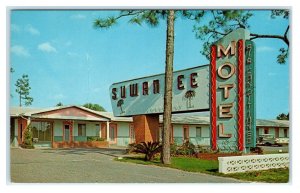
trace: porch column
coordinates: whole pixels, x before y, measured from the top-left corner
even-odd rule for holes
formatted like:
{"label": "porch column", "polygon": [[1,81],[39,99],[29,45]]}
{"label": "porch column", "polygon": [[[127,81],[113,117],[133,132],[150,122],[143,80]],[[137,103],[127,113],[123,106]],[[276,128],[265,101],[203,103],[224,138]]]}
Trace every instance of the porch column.
{"label": "porch column", "polygon": [[31,120],[30,116],[27,120],[27,126],[30,125],[31,121]]}
{"label": "porch column", "polygon": [[159,115],[136,115],[138,116],[133,116],[133,122],[134,126],[135,136],[136,143],[145,142],[152,141],[150,142],[159,141],[158,137],[159,123]]}
{"label": "porch column", "polygon": [[107,128],[106,135],[107,140],[109,143],[109,122],[107,120],[106,125],[106,130]]}

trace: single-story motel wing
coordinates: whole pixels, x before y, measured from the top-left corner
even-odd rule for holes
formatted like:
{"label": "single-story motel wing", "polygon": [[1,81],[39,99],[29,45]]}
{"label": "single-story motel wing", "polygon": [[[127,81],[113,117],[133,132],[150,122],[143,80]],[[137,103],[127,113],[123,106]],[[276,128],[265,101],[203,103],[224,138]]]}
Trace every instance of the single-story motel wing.
{"label": "single-story motel wing", "polygon": [[[162,119],[160,115],[159,126],[155,133],[140,133],[133,123],[133,117],[115,117],[111,112],[102,112],[94,111],[84,107],[72,105],[73,106],[65,106],[46,108],[10,107],[10,143],[12,147],[18,147],[24,140],[24,132],[29,123],[32,129],[34,146],[39,147],[64,148],[83,147],[110,147],[114,146],[125,147],[129,144],[135,142],[137,135],[152,135],[151,138],[157,141],[161,141]],[[178,114],[172,115],[171,143],[182,144],[186,139],[196,145],[211,146],[210,135],[211,135],[210,126],[210,120],[209,116],[198,115],[197,113],[191,114]],[[289,138],[289,121],[283,120],[266,120],[256,119],[256,135],[265,134],[272,134],[277,138]],[[97,141],[92,139],[98,139]]]}

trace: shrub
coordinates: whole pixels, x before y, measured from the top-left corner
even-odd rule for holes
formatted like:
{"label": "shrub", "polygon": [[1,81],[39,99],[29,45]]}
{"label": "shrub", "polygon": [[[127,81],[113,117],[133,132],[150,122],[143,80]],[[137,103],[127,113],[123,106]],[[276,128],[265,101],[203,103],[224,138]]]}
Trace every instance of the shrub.
{"label": "shrub", "polygon": [[199,145],[198,144],[197,149],[198,151],[195,153],[210,153],[213,151],[209,148],[211,147]]}
{"label": "shrub", "polygon": [[31,127],[32,126],[28,125],[24,132],[24,140],[21,146],[23,148],[32,149],[34,148],[33,143],[33,136],[32,132]]}
{"label": "shrub", "polygon": [[160,145],[159,142],[142,142],[133,146],[133,150],[132,152],[140,153],[145,154],[145,161],[152,161],[154,158],[155,154],[160,153],[162,149],[161,143]]}
{"label": "shrub", "polygon": [[97,136],[88,136],[87,139],[87,141],[104,141],[106,140]]}
{"label": "shrub", "polygon": [[263,154],[263,149],[260,147],[251,147],[250,150],[251,153]]}
{"label": "shrub", "polygon": [[134,143],[130,143],[129,145],[128,143],[128,146],[126,150],[126,153],[130,153],[134,152],[135,146],[138,144]]}
{"label": "shrub", "polygon": [[174,144],[170,144],[170,152],[171,156],[175,156],[177,153],[177,151],[178,147],[176,143],[172,143]]}
{"label": "shrub", "polygon": [[191,155],[195,154],[195,145],[189,142],[190,141],[185,141],[187,142],[183,142],[185,143],[177,149],[176,154],[179,155]]}

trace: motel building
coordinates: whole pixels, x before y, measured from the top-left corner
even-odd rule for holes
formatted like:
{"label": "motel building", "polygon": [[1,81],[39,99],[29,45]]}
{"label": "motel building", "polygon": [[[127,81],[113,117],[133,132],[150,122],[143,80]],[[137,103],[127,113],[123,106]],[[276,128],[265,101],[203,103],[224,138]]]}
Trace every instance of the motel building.
{"label": "motel building", "polygon": [[[250,31],[243,29],[237,29],[216,42],[211,46],[210,63],[173,72],[172,93],[172,126],[170,136],[172,143],[181,144],[187,140],[195,145],[208,146],[213,150],[220,150],[220,152],[249,152],[251,147],[255,147],[258,136],[262,134],[272,134],[277,138],[289,138],[289,121],[261,120],[256,119],[256,101],[255,44],[250,39]],[[42,109],[26,108],[11,108],[11,145],[16,146],[22,144],[26,127],[30,124],[32,128],[34,145],[39,146],[45,146],[54,148],[75,147],[110,147],[114,146],[125,147],[131,143],[136,143],[161,140],[162,120],[164,97],[165,74],[163,73],[114,83],[109,87],[110,99],[113,113],[101,112],[94,111],[80,106],[67,106]],[[209,116],[204,116],[198,112],[209,112]],[[102,139],[97,141],[94,139]]]}
{"label": "motel building", "polygon": [[[24,131],[30,123],[32,129],[34,146],[38,148],[40,147],[57,148],[74,148],[79,147],[90,148],[113,147],[127,147],[128,144],[136,142],[136,138],[142,139],[146,136],[154,141],[161,141],[162,116],[159,117],[159,125],[155,132],[139,131],[139,125],[134,125],[133,117],[115,117],[111,112],[102,112],[94,111],[84,107],[83,106],[66,106],[45,108],[12,107],[10,110],[10,141],[11,147],[18,147],[24,141]],[[211,125],[209,116],[198,115],[200,113],[193,113],[191,114],[174,114],[172,117],[171,142],[179,145],[188,140],[195,145],[207,146],[211,146]],[[258,119],[256,122],[256,135],[265,134],[272,134],[277,138],[289,138],[289,121],[273,120],[264,120]],[[139,120],[137,124],[144,124],[143,120]],[[96,138],[101,139],[100,141],[91,141]]]}

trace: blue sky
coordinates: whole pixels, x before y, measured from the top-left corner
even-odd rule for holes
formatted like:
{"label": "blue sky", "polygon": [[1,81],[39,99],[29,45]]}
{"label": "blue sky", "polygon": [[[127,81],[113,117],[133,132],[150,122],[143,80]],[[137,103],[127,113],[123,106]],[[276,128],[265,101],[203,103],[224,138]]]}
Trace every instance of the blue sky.
{"label": "blue sky", "polygon": [[[141,26],[128,24],[126,19],[122,20],[115,26],[107,30],[94,29],[92,23],[97,18],[112,15],[118,12],[101,11],[59,10],[41,10],[35,11],[23,10],[11,11],[10,54],[10,63],[15,71],[11,76],[11,106],[18,106],[18,99],[14,85],[17,79],[23,74],[28,74],[30,78],[31,91],[30,95],[34,98],[33,107],[44,107],[55,106],[59,101],[66,105],[71,104],[81,105],[87,102],[97,103],[103,106],[107,111],[111,111],[108,88],[112,83],[164,72],[165,56],[165,36],[166,26],[164,20],[156,29],[145,25]],[[257,84],[257,100],[256,109],[258,118],[274,119],[280,112],[289,113],[289,70],[290,64],[280,65],[276,63],[276,58],[279,48],[284,44],[280,40],[266,39],[255,40],[257,48],[257,66],[256,70]],[[178,70],[210,63],[200,52],[203,42],[195,37],[192,31],[194,22],[187,20],[179,19],[175,22],[175,45],[174,70]],[[270,11],[255,11],[255,16],[250,20],[251,32],[265,34],[283,34],[289,20],[283,19],[270,20]]]}

